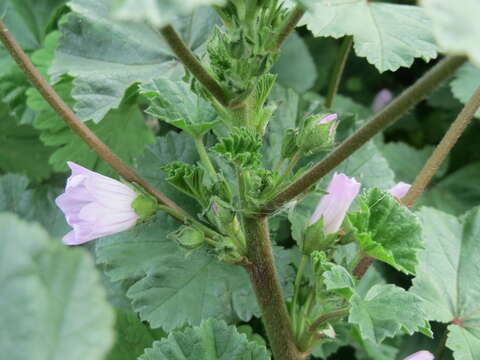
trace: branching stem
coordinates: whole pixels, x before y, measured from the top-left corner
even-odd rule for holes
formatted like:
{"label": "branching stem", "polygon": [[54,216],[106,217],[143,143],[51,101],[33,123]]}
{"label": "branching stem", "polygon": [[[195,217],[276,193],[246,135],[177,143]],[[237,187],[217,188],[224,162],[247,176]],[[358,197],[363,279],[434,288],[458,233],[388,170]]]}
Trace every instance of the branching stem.
{"label": "branching stem", "polygon": [[282,292],[276,271],[269,236],[268,226],[266,218],[259,218],[245,217],[244,220],[248,247],[247,254],[250,264],[246,267],[249,273],[252,284],[256,294],[257,300],[262,311],[262,318],[268,337],[273,354],[275,360],[304,360],[306,355],[301,353],[296,346],[292,329],[286,305],[283,298]]}
{"label": "branching stem", "polygon": [[277,37],[275,41],[275,48],[280,49],[283,44],[286,40],[290,34],[295,28],[305,13],[305,9],[299,5],[294,8],[291,12],[289,16],[286,20]]}
{"label": "branching stem", "polygon": [[228,96],[224,90],[210,74],[209,74],[196,57],[186,45],[171,25],[168,25],[160,29],[160,32],[174,53],[183,64],[197,79],[223,106],[229,106],[229,101]]}
{"label": "branching stem", "polygon": [[430,157],[416,178],[409,191],[402,201],[405,205],[411,207],[428,185],[440,166],[448,155],[473,118],[480,105],[480,86],[467,103],[456,119],[452,124],[447,132]]}
{"label": "branching stem", "polygon": [[0,39],[15,61],[42,96],[57,113],[78,136],[122,177],[126,180],[137,184],[143,188],[160,202],[170,208],[173,215],[178,219],[183,219],[191,217],[185,211],[165,195],[154,187],[136,172],[117,155],[80,120],[43,77],[34,66],[28,57],[6,27],[4,23],[0,20]]}
{"label": "branching stem", "polygon": [[452,73],[465,63],[466,58],[454,56],[456,57],[447,57],[438,63],[392,102],[383,110],[339,146],[310,170],[278,194],[261,209],[260,213],[267,215],[271,214],[285,204],[293,199],[314,184],[340,164],[347,158],[385,128],[403,116],[409,110],[421,101],[444,81],[450,77]]}

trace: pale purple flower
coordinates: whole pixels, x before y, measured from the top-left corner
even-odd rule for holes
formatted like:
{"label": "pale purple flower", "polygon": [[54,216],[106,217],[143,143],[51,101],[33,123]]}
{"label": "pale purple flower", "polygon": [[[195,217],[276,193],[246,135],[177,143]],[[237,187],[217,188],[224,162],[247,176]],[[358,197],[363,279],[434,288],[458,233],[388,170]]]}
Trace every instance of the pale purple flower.
{"label": "pale purple flower", "polygon": [[338,116],[337,114],[333,113],[318,119],[316,121],[317,124],[322,124],[329,123],[333,121],[337,120]]}
{"label": "pale purple flower", "polygon": [[382,89],[382,90],[378,92],[373,101],[372,105],[372,109],[374,113],[376,113],[380,111],[388,105],[393,99],[393,95],[391,91],[387,89]]}
{"label": "pale purple flower", "polygon": [[336,120],[338,119],[338,115],[335,113],[333,113],[325,116],[316,120],[315,122],[317,125],[324,124],[328,124],[333,122],[329,130],[329,135],[332,136],[335,134],[336,129],[338,125],[338,123]]}
{"label": "pale purple flower", "polygon": [[310,225],[316,223],[321,218],[323,218],[324,230],[325,235],[336,233],[340,228],[348,210],[353,201],[358,194],[361,186],[354,178],[350,178],[341,173],[335,173],[327,189],[328,194],[324,195],[317,206],[314,213],[311,218],[309,223]]}
{"label": "pale purple flower", "polygon": [[66,221],[74,229],[64,236],[63,242],[68,245],[77,245],[105,236],[124,231],[134,226],[139,218],[131,205],[138,195],[134,190],[118,181],[89,170],[72,162],[67,162],[72,172],[67,181],[65,192],[56,198],[55,202],[65,214]]}
{"label": "pale purple flower", "polygon": [[388,191],[390,194],[399,199],[402,199],[408,192],[411,187],[411,185],[407,183],[401,182],[400,182],[397,184]]}
{"label": "pale purple flower", "polygon": [[402,360],[434,360],[434,358],[433,354],[428,351],[423,350],[415,353],[409,356]]}

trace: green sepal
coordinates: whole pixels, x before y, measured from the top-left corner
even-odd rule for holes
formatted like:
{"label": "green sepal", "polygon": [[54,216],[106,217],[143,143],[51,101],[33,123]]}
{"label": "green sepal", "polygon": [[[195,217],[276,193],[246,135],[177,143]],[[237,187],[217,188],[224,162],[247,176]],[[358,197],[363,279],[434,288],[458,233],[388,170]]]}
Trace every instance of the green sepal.
{"label": "green sepal", "polygon": [[318,221],[313,224],[306,227],[302,247],[302,251],[305,255],[309,255],[315,251],[320,251],[328,249],[335,241],[338,235],[334,234],[325,235],[324,231],[323,216]]}
{"label": "green sepal", "polygon": [[209,206],[206,209],[203,214],[204,217],[208,219],[209,222],[213,224],[224,234],[225,225],[230,223],[234,220],[235,216],[235,211],[230,204],[224,201],[217,196],[213,196],[210,200]]}
{"label": "green sepal", "polygon": [[188,195],[198,200],[203,206],[206,202],[205,186],[204,184],[205,170],[199,166],[187,164],[179,161],[175,161],[162,167],[161,169],[166,172],[166,180],[176,188]]}
{"label": "green sepal", "polygon": [[252,168],[260,165],[262,141],[260,136],[253,130],[245,128],[234,128],[229,136],[220,139],[219,143],[212,147],[212,150],[232,163],[236,166],[242,168]]}
{"label": "green sepal", "polygon": [[186,249],[191,250],[196,249],[202,247],[205,243],[205,234],[197,229],[193,227],[189,226],[181,226],[178,230],[174,232],[169,234],[169,237],[173,239],[182,247]]}
{"label": "green sepal", "polygon": [[222,175],[218,176],[220,177],[219,181],[215,182],[212,186],[210,191],[213,195],[217,196],[222,200],[227,203],[231,203],[233,198],[233,194],[229,184],[227,182],[222,173]]}
{"label": "green sepal", "polygon": [[291,128],[286,130],[282,141],[281,155],[283,159],[292,158],[299,150],[299,146],[297,145],[298,129],[293,129]]}
{"label": "green sepal", "polygon": [[139,217],[140,215],[140,221],[147,221],[154,216],[159,209],[159,205],[157,200],[150,195],[144,193],[140,193],[132,203],[131,206],[134,210]]}
{"label": "green sepal", "polygon": [[302,128],[300,129],[297,137],[296,138],[296,144],[303,155],[312,155],[324,151],[332,150],[335,140],[336,129],[337,123],[336,119],[327,123],[317,123],[317,121],[330,114],[323,113],[321,114],[312,115],[304,119]]}
{"label": "green sepal", "polygon": [[239,253],[234,244],[234,240],[230,237],[224,237],[224,242],[218,246],[214,248],[214,252],[216,256],[220,261],[225,262],[232,264],[238,264],[243,261],[245,257]]}

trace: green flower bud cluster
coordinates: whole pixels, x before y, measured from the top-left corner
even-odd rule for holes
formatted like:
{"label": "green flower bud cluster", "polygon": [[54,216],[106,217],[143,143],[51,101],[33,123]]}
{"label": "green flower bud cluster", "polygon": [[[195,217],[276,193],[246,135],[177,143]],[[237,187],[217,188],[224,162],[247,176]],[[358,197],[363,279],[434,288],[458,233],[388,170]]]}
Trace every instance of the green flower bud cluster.
{"label": "green flower bud cluster", "polygon": [[257,83],[257,78],[268,72],[278,58],[278,50],[272,47],[271,40],[273,34],[277,33],[281,25],[287,16],[288,10],[282,7],[278,0],[230,0],[225,7],[217,10],[225,25],[225,29],[217,28],[214,32],[207,48],[208,58],[211,71],[224,88],[229,90],[232,104],[241,103],[255,90]]}

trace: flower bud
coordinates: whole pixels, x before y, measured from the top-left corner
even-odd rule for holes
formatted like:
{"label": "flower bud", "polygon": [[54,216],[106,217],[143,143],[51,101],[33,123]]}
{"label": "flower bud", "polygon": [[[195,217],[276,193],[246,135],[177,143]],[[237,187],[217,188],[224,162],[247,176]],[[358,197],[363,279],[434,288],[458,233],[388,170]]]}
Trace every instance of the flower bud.
{"label": "flower bud", "polygon": [[383,109],[393,100],[393,95],[391,91],[387,89],[382,89],[382,90],[378,92],[374,99],[371,107],[374,113],[380,112]]}
{"label": "flower bud", "polygon": [[[138,220],[146,216],[150,216],[156,211],[156,207],[146,195],[140,195],[129,186],[118,181],[89,170],[72,162],[67,162],[72,172],[67,181],[65,192],[56,198],[55,202],[64,213],[68,224],[74,229],[64,236],[63,242],[68,245],[78,245],[105,236],[124,231],[134,226]],[[139,196],[138,204],[139,214],[133,209],[133,204]]]}
{"label": "flower bud", "polygon": [[434,360],[434,358],[433,354],[428,351],[423,350],[415,353],[403,359],[404,360]]}
{"label": "flower bud", "polygon": [[305,155],[312,155],[322,151],[326,151],[332,148],[335,141],[335,136],[337,125],[337,114],[323,114],[319,115],[314,115],[305,119],[303,126],[296,138],[296,143],[301,152]]}
{"label": "flower bud", "polygon": [[293,157],[296,152],[298,151],[298,147],[296,141],[296,139],[298,135],[298,130],[296,129],[287,129],[283,138],[281,151],[281,155],[283,159],[287,159]]}
{"label": "flower bud", "polygon": [[205,234],[202,232],[192,227],[186,226],[181,226],[178,230],[171,234],[169,236],[175,240],[182,247],[186,249],[191,250],[196,249],[204,245],[205,241]]}
{"label": "flower bud", "polygon": [[403,182],[400,182],[397,184],[388,191],[390,194],[398,199],[401,199],[407,194],[411,187],[411,185]]}
{"label": "flower bud", "polygon": [[324,195],[317,206],[314,213],[311,218],[309,224],[312,225],[322,219],[323,223],[323,230],[325,235],[337,233],[340,228],[348,210],[353,201],[358,194],[361,186],[354,178],[350,178],[343,174],[335,173],[327,189],[328,194]]}

